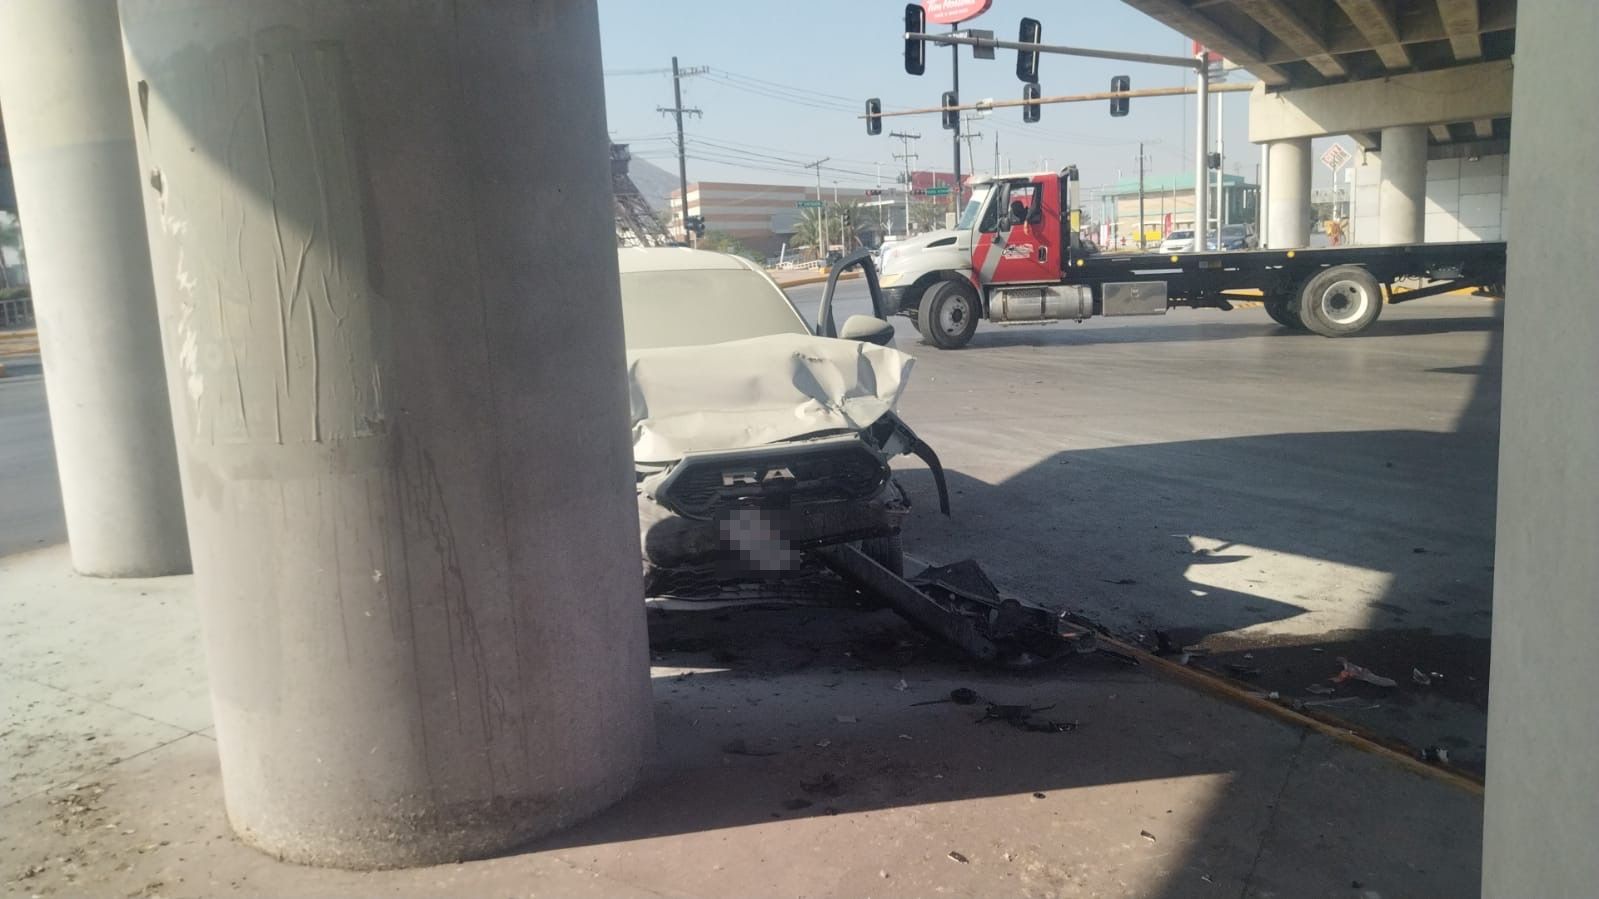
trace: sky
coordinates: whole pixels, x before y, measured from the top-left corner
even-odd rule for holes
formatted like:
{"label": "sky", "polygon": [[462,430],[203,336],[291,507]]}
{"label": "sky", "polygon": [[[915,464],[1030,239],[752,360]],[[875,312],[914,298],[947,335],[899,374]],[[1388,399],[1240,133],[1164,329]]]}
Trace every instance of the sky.
{"label": "sky", "polygon": [[[884,135],[868,136],[860,116],[866,97],[880,97],[886,109],[935,106],[951,81],[951,50],[929,46],[927,73],[919,78],[903,71],[903,3],[890,0],[812,0],[800,4],[760,0],[599,0],[609,125],[613,140],[631,144],[633,153],[675,173],[674,122],[656,108],[672,106],[671,59],[676,54],[682,67],[709,67],[709,73],[683,79],[683,106],[700,108],[704,115],[686,119],[689,179],[814,185],[815,173],[802,165],[829,156],[822,173],[823,186],[872,187],[880,175],[887,184],[903,167],[901,142],[887,135],[896,130],[922,134],[912,145],[916,168],[948,171],[952,162],[952,140],[934,115],[884,119]],[[997,138],[1002,170],[1023,171],[1076,163],[1086,188],[1136,176],[1139,140],[1145,140],[1150,173],[1190,171],[1193,164],[1194,99],[1190,97],[1133,99],[1128,117],[1112,118],[1106,101],[1043,106],[1040,123],[1022,124],[1020,108],[1000,109],[975,124],[982,136],[971,145],[980,172],[992,171]],[[1014,40],[1023,15],[1041,20],[1044,43],[1187,56],[1188,39],[1114,0],[995,0],[990,10],[964,27],[989,28],[1000,38]],[[1112,75],[1129,75],[1133,89],[1181,85],[1184,69],[1046,54],[1039,67],[1043,95],[1108,91]],[[1021,98],[1013,51],[998,50],[994,60],[974,60],[970,48],[960,48],[961,101]],[[1254,181],[1260,148],[1247,142],[1247,94],[1231,94],[1224,99],[1226,171]]]}

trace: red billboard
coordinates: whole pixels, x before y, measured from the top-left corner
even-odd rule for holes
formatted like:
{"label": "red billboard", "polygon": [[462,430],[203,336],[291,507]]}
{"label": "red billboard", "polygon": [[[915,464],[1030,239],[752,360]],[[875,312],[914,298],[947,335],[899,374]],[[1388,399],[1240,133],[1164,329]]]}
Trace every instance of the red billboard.
{"label": "red billboard", "polygon": [[922,0],[928,22],[936,24],[954,24],[975,18],[988,10],[993,0]]}

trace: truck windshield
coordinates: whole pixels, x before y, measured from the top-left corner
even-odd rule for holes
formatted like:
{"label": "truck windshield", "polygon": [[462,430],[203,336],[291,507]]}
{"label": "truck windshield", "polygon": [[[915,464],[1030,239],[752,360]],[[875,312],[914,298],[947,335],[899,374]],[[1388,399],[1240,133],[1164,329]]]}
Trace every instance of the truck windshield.
{"label": "truck windshield", "polygon": [[956,224],[956,230],[967,230],[973,227],[981,210],[989,195],[990,189],[985,187],[975,189],[971,199],[963,210]]}

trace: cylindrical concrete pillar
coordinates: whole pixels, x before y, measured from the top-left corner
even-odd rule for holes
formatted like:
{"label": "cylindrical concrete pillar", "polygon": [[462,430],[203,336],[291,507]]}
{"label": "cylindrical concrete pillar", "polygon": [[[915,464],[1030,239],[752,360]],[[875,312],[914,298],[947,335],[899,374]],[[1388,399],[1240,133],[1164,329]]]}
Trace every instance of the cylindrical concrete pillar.
{"label": "cylindrical concrete pillar", "polygon": [[12,0],[0,4],[0,96],[33,289],[49,410],[73,567],[81,574],[111,577],[157,576],[189,571],[189,548],[168,402],[116,7],[104,0]]}
{"label": "cylindrical concrete pillar", "polygon": [[245,841],[291,861],[350,867],[399,866],[486,855],[570,824],[620,798],[634,782],[653,735],[597,19],[593,0],[387,4],[356,0],[124,0],[123,25],[166,350],[185,477],[225,797],[231,823]]}
{"label": "cylindrical concrete pillar", "polygon": [[1381,244],[1421,243],[1424,239],[1426,171],[1427,165],[1428,130],[1425,125],[1382,128],[1380,201],[1378,236]]}
{"label": "cylindrical concrete pillar", "polygon": [[1267,245],[1274,249],[1288,249],[1308,246],[1311,217],[1311,143],[1308,137],[1275,141],[1267,144],[1267,190],[1269,207]]}

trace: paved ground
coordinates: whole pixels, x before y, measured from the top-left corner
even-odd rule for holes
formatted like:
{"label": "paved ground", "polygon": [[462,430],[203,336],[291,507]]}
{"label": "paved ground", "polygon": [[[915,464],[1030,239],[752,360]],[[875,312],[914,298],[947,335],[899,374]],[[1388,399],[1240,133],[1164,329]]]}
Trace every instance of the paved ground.
{"label": "paved ground", "polygon": [[[1157,630],[1177,646],[1200,644],[1211,651],[1196,663],[1421,748],[1442,747],[1456,765],[1481,773],[1484,757],[1497,454],[1501,303],[1449,296],[1390,308],[1368,335],[1343,341],[1285,332],[1259,309],[1175,311],[1168,316],[1027,327],[984,326],[963,351],[939,351],[921,344],[906,319],[897,319],[900,346],[919,358],[901,413],[942,456],[955,494],[952,518],[937,517],[931,481],[913,460],[903,476],[921,508],[906,532],[907,547],[937,561],[976,557],[1002,585],[1027,598],[1077,609],[1122,634],[1154,646]],[[1399,683],[1391,690],[1357,683],[1323,693],[1341,655]],[[861,284],[842,286],[840,316],[867,309]],[[790,289],[801,310],[812,316],[821,287]]]}
{"label": "paved ground", "polygon": [[[1182,897],[1459,897],[1478,892],[1481,804],[1477,796],[1374,755],[1108,661],[1081,658],[1062,670],[1025,677],[973,671],[888,613],[833,611],[651,617],[658,751],[640,789],[617,807],[564,834],[496,859],[403,872],[351,873],[283,865],[232,840],[225,822],[189,577],[117,582],[73,577],[63,547],[0,558],[0,700],[5,722],[0,733],[0,883],[9,895],[215,896],[220,895],[898,896],[963,895]],[[931,704],[957,686],[972,687],[990,701],[1048,707],[1039,717],[1079,725],[1067,733],[1033,733],[979,720],[983,707]]]}

